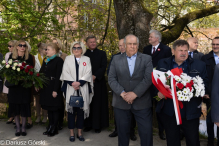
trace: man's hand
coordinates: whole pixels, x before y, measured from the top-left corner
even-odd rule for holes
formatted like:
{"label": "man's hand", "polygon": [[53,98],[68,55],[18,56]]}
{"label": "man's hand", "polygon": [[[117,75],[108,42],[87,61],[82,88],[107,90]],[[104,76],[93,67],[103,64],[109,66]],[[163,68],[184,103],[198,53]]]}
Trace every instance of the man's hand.
{"label": "man's hand", "polygon": [[162,99],[166,97],[160,92],[158,92],[158,96],[161,100]]}
{"label": "man's hand", "polygon": [[219,122],[215,122],[215,123],[217,126],[218,128],[219,126]]}
{"label": "man's hand", "polygon": [[53,91],[52,95],[55,99],[57,96],[57,92]]}
{"label": "man's hand", "polygon": [[128,93],[125,92],[122,92],[120,95],[124,100],[126,99],[124,99],[126,94]]}
{"label": "man's hand", "polygon": [[210,99],[209,95],[207,94],[203,96],[203,98],[208,99]]}
{"label": "man's hand", "polygon": [[137,97],[137,95],[133,92],[127,92],[127,93],[124,98],[125,101],[129,103],[127,104],[132,104],[133,102]]}
{"label": "man's hand", "polygon": [[78,90],[80,86],[80,82],[74,82],[73,81],[72,86],[75,90]]}

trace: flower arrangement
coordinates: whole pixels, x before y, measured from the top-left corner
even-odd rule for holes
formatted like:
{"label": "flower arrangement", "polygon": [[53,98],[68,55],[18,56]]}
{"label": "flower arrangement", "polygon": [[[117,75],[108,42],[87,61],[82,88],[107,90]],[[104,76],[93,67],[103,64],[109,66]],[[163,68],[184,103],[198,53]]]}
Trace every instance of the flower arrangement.
{"label": "flower arrangement", "polygon": [[8,82],[9,82],[12,84],[17,85],[20,83],[25,88],[29,88],[33,86],[33,85],[37,88],[43,88],[43,84],[44,86],[48,81],[48,80],[43,73],[39,73],[34,70],[33,66],[28,65],[25,61],[22,62],[18,60],[14,60],[10,59],[7,63],[5,60],[1,61],[0,74],[4,76]]}

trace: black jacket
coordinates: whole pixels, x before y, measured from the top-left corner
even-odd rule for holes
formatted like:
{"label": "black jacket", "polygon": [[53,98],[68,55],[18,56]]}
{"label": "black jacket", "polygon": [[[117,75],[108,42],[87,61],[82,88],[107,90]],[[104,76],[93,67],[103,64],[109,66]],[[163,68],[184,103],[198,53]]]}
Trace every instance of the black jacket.
{"label": "black jacket", "polygon": [[[63,102],[63,96],[61,90],[61,83],[60,78],[62,71],[63,64],[63,60],[59,57],[56,57],[50,61],[46,64],[44,61],[40,70],[40,72],[45,74],[46,78],[47,76],[49,80],[49,83],[41,89],[40,94],[40,102],[41,106],[50,106],[48,107],[55,106],[61,106]],[[57,96],[55,99],[52,95],[53,91],[57,92]]]}
{"label": "black jacket", "polygon": [[200,52],[199,53],[196,49],[193,53],[193,59],[196,59],[201,60],[202,56],[204,56],[204,54]]}
{"label": "black jacket", "polygon": [[[192,77],[194,77],[198,75],[203,79],[205,86],[205,88],[207,91],[208,85],[207,71],[206,68],[205,63],[201,61],[192,59],[193,58],[188,58],[187,61],[187,69],[188,73],[187,74]],[[184,105],[184,103],[187,105],[185,106],[184,106],[186,113],[186,119],[189,120],[197,118],[199,118],[201,114],[201,106],[202,98],[193,97],[190,101],[190,102],[183,102]],[[166,114],[170,116],[176,115],[175,114],[174,109],[173,100],[168,98],[169,99],[162,99],[162,100],[158,102],[156,109],[156,110],[158,113],[162,111]],[[173,65],[173,60],[174,56],[171,56],[173,57],[163,59],[158,62],[157,70],[159,70],[165,72],[172,69]]]}
{"label": "black jacket", "polygon": [[160,43],[156,51],[153,55],[151,54],[152,50],[152,45],[149,45],[144,48],[143,53],[144,54],[146,54],[152,56],[152,63],[154,68],[157,67],[158,61],[164,58],[167,58],[172,56],[171,48],[161,43]]}

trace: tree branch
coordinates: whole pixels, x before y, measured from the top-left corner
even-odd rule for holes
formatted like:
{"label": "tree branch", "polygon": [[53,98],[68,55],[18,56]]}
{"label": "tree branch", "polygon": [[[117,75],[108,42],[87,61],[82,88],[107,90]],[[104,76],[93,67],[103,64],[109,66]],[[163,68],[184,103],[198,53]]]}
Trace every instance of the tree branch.
{"label": "tree branch", "polygon": [[184,29],[187,25],[188,24],[193,21],[198,19],[201,18],[214,14],[219,12],[219,5],[210,7],[200,10],[199,10],[188,13],[181,17],[174,20],[174,23],[173,28],[169,29],[168,31],[162,32],[163,43],[168,44],[172,42],[178,38],[181,34]]}
{"label": "tree branch", "polygon": [[32,34],[34,31],[36,27],[37,27],[41,20],[47,9],[48,9],[52,2],[52,0],[50,0],[49,4],[46,6],[41,15],[35,26],[33,28],[28,36],[23,38],[24,39],[25,39],[32,36]]}
{"label": "tree branch", "polygon": [[97,46],[102,46],[104,43],[105,37],[106,39],[107,34],[108,30],[107,32],[109,26],[110,16],[111,8],[112,0],[110,0],[108,12],[108,17],[105,29],[105,32],[103,37],[100,41],[100,44]]}
{"label": "tree branch", "polygon": [[194,37],[192,32],[188,26],[187,24],[186,27],[188,29],[189,33],[192,37]]}

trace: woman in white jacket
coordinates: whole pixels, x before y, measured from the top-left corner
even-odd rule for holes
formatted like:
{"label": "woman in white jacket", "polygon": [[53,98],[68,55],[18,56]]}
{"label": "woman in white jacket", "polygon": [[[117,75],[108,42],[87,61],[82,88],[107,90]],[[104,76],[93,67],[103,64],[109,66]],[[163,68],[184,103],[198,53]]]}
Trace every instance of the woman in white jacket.
{"label": "woman in white jacket", "polygon": [[[43,62],[43,60],[46,55],[46,44],[44,43],[40,43],[37,45],[38,49],[38,54],[37,54],[33,57],[35,57],[35,69],[38,73],[39,72]],[[38,123],[39,123],[41,119],[41,114],[40,116],[41,111],[41,107],[39,103],[39,98],[40,98],[39,94],[40,95],[38,91],[37,95],[35,95],[36,104],[36,108],[37,118],[35,122]],[[47,111],[43,109],[42,108],[42,112],[43,118],[42,123],[46,123],[47,119]]]}

